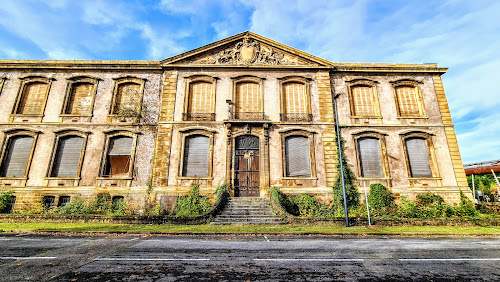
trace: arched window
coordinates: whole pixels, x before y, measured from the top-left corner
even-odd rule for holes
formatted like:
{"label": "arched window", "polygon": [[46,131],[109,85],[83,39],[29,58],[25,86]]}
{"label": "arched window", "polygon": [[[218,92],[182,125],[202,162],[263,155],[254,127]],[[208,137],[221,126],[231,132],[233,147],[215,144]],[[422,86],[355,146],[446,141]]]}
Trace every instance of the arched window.
{"label": "arched window", "polygon": [[56,147],[56,151],[54,157],[50,177],[68,177],[72,178],[79,177],[80,167],[82,159],[83,149],[85,138],[78,136],[73,136],[69,135],[58,139]]}
{"label": "arched window", "polygon": [[383,168],[381,156],[379,139],[372,137],[362,137],[357,140],[358,152],[359,156],[360,168],[360,172],[362,177],[375,178],[379,178],[384,177],[384,173]]}
{"label": "arched window", "polygon": [[425,108],[421,94],[419,84],[421,82],[413,80],[409,80],[401,80],[390,82],[393,84],[394,88],[398,113],[400,117],[425,117]]}
{"label": "arched window", "polygon": [[414,87],[406,86],[400,86],[396,88],[396,96],[397,96],[399,112],[401,116],[419,116],[418,98]]}
{"label": "arched window", "polygon": [[204,77],[198,78],[188,79],[188,84],[186,104],[185,112],[184,116],[184,120],[215,120],[214,107],[215,97],[214,93],[215,89],[215,79],[210,77]]}
{"label": "arched window", "polygon": [[311,177],[311,162],[310,153],[309,138],[299,135],[293,135],[285,137],[285,177]]}
{"label": "arched window", "polygon": [[202,135],[190,135],[185,138],[184,147],[182,174],[183,177],[205,177],[209,176],[209,166],[210,148],[209,150],[210,142],[210,138],[206,136]]}
{"label": "arched window", "polygon": [[137,116],[140,112],[141,102],[142,100],[141,85],[136,83],[123,83],[119,84],[116,95],[113,110],[113,114],[123,116]]}
{"label": "arched window", "polygon": [[284,99],[284,109],[285,113],[294,113],[303,114],[308,113],[308,99],[306,91],[306,86],[302,83],[292,82],[288,82],[283,85]]}
{"label": "arched window", "polygon": [[407,156],[408,163],[411,177],[431,177],[433,176],[429,160],[429,153],[426,139],[419,137],[412,137],[405,139],[405,144]]}
{"label": "arched window", "polygon": [[33,136],[23,135],[17,135],[11,137],[7,139],[7,145],[3,155],[2,166],[1,164],[0,175],[2,177],[27,177],[27,171],[31,158],[35,138]]}
{"label": "arched window", "polygon": [[87,83],[76,83],[72,85],[69,95],[66,110],[65,108],[64,114],[75,115],[90,115],[92,112],[94,89],[95,85],[91,83]]}
{"label": "arched window", "polygon": [[134,138],[127,136],[123,136],[120,135],[109,138],[109,145],[106,156],[104,169],[103,172],[103,176],[112,177],[123,177],[130,176],[132,169],[132,156],[133,142]]}
{"label": "arched window", "polygon": [[371,86],[366,86],[358,85],[360,86],[355,86],[351,88],[352,93],[353,109],[353,114],[356,116],[375,116],[376,114],[375,108],[375,104],[373,92]]}
{"label": "arched window", "polygon": [[261,95],[261,87],[260,83],[255,82],[251,81],[242,81],[236,83],[235,99],[234,110],[235,115],[235,119],[250,120],[263,120],[263,111]]}
{"label": "arched window", "polygon": [[375,118],[380,117],[380,112],[378,100],[377,87],[378,82],[367,79],[355,79],[347,82],[351,112],[352,117],[359,118]]}
{"label": "arched window", "polygon": [[17,109],[15,113],[22,115],[42,115],[44,110],[46,98],[49,86],[49,83],[37,82],[31,82],[26,84],[25,83]]}

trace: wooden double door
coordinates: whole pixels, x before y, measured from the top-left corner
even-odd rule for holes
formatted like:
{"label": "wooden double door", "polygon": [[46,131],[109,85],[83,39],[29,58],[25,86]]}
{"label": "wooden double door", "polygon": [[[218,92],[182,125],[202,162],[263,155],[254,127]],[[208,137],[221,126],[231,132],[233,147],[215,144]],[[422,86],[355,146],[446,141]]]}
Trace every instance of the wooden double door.
{"label": "wooden double door", "polygon": [[240,136],[235,139],[235,159],[234,163],[235,167],[234,169],[235,175],[234,183],[235,191],[235,196],[244,197],[260,197],[260,165],[259,142],[259,138],[255,136],[246,135],[244,136]]}

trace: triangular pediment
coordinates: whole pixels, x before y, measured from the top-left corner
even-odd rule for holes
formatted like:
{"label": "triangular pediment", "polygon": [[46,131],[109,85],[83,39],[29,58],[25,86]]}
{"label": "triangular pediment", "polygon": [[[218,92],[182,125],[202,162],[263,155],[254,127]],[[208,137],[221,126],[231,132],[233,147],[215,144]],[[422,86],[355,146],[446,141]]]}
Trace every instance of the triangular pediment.
{"label": "triangular pediment", "polygon": [[215,66],[228,67],[230,66],[259,67],[330,67],[333,63],[261,36],[248,31],[227,38],[161,61],[162,66]]}

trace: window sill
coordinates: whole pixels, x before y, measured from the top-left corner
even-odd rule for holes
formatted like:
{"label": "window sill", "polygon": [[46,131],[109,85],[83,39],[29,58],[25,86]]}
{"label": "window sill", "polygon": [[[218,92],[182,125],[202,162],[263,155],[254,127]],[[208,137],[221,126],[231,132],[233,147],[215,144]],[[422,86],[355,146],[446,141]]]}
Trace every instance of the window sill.
{"label": "window sill", "polygon": [[48,180],[79,180],[82,178],[78,177],[46,177],[43,179]]}
{"label": "window sill", "polygon": [[282,180],[316,180],[319,178],[315,177],[306,176],[302,177],[282,177]]}
{"label": "window sill", "polygon": [[392,178],[390,177],[359,177],[356,179],[361,180],[392,180]]}
{"label": "window sill", "polygon": [[408,180],[440,180],[443,178],[439,177],[408,177]]}
{"label": "window sill", "polygon": [[211,180],[214,178],[212,177],[207,176],[205,177],[196,177],[186,176],[182,176],[177,178],[180,180]]}
{"label": "window sill", "polygon": [[27,177],[0,177],[0,180],[27,180]]}
{"label": "window sill", "polygon": [[428,116],[398,116],[395,118],[400,119],[428,119]]}
{"label": "window sill", "polygon": [[98,180],[133,180],[133,177],[128,176],[124,177],[101,177],[103,176],[95,178]]}
{"label": "window sill", "polygon": [[382,116],[351,116],[351,118],[360,119],[382,119]]}

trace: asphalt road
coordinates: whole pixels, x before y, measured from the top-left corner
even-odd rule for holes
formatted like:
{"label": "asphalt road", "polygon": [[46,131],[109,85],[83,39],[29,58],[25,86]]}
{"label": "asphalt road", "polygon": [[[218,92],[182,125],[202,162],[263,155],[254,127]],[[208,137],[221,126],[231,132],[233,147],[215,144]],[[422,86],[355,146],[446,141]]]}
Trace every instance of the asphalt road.
{"label": "asphalt road", "polygon": [[303,238],[252,236],[241,237],[231,236],[168,237],[154,236],[103,236],[85,237],[17,235],[4,235],[0,240],[0,281],[334,281],[500,281],[500,238]]}

